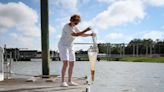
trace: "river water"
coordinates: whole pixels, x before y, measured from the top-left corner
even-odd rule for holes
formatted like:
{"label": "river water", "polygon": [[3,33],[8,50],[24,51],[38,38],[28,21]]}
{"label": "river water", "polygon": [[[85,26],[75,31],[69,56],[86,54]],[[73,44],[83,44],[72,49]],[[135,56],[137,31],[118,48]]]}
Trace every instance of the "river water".
{"label": "river water", "polygon": [[[102,62],[96,62],[95,73],[95,80],[93,85],[91,85],[91,92],[164,92],[164,63],[144,63],[124,62],[116,62],[109,61],[111,62],[100,61]],[[27,75],[40,75],[41,73],[41,62],[16,62],[12,63],[12,72],[15,73]],[[74,72],[73,76],[79,77],[83,77],[90,74],[90,67],[89,62],[82,62],[76,61],[75,64]],[[62,66],[62,62],[60,61],[55,61],[50,63],[50,73],[53,74],[60,74],[60,70]]]}

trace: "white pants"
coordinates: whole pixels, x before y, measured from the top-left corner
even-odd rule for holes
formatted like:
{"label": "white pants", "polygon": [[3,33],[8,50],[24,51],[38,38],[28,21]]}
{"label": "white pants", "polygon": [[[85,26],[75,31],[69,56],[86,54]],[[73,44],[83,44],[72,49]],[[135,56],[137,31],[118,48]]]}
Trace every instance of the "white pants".
{"label": "white pants", "polygon": [[64,46],[58,45],[59,52],[60,58],[62,61],[75,61],[75,53],[73,49],[73,47]]}

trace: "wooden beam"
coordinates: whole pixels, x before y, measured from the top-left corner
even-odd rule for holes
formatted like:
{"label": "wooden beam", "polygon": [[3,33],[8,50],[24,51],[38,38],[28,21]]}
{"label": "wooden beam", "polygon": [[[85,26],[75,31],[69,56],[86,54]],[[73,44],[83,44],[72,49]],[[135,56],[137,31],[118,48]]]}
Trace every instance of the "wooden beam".
{"label": "wooden beam", "polygon": [[49,53],[50,55],[49,50],[49,30],[48,25],[49,27],[49,23],[48,19],[49,21],[48,16],[48,0],[41,0],[41,38],[42,52],[42,72],[43,78],[45,75],[45,78],[49,78],[50,74],[49,69],[49,59],[50,61],[49,57]]}

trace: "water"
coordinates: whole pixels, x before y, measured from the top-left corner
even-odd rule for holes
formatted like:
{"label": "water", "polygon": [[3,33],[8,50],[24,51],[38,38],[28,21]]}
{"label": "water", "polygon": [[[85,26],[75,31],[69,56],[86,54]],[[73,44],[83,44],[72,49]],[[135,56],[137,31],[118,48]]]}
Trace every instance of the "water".
{"label": "water", "polygon": [[[91,92],[164,92],[164,64],[162,63],[138,63],[120,62],[96,62],[95,73],[95,79],[94,83],[91,87]],[[17,63],[13,63],[12,70],[15,73],[30,75],[37,75],[41,74],[41,62],[15,62]],[[76,62],[75,65],[74,72],[73,76],[80,77],[91,74],[90,73],[90,66],[89,62]],[[50,73],[53,74],[60,74],[60,70],[62,66],[62,62],[51,62],[50,65]]]}
{"label": "water", "polygon": [[95,63],[97,59],[97,52],[89,52],[88,51],[89,61],[91,65],[91,70],[94,70]]}

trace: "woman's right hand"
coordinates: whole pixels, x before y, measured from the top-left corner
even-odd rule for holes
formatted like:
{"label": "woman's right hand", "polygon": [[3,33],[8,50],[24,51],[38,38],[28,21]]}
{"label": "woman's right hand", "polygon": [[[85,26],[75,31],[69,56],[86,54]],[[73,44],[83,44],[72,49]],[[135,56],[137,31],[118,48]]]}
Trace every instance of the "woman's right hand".
{"label": "woman's right hand", "polygon": [[89,31],[93,29],[90,27],[88,27],[84,30]]}
{"label": "woman's right hand", "polygon": [[91,33],[91,36],[94,37],[96,36],[96,33]]}

